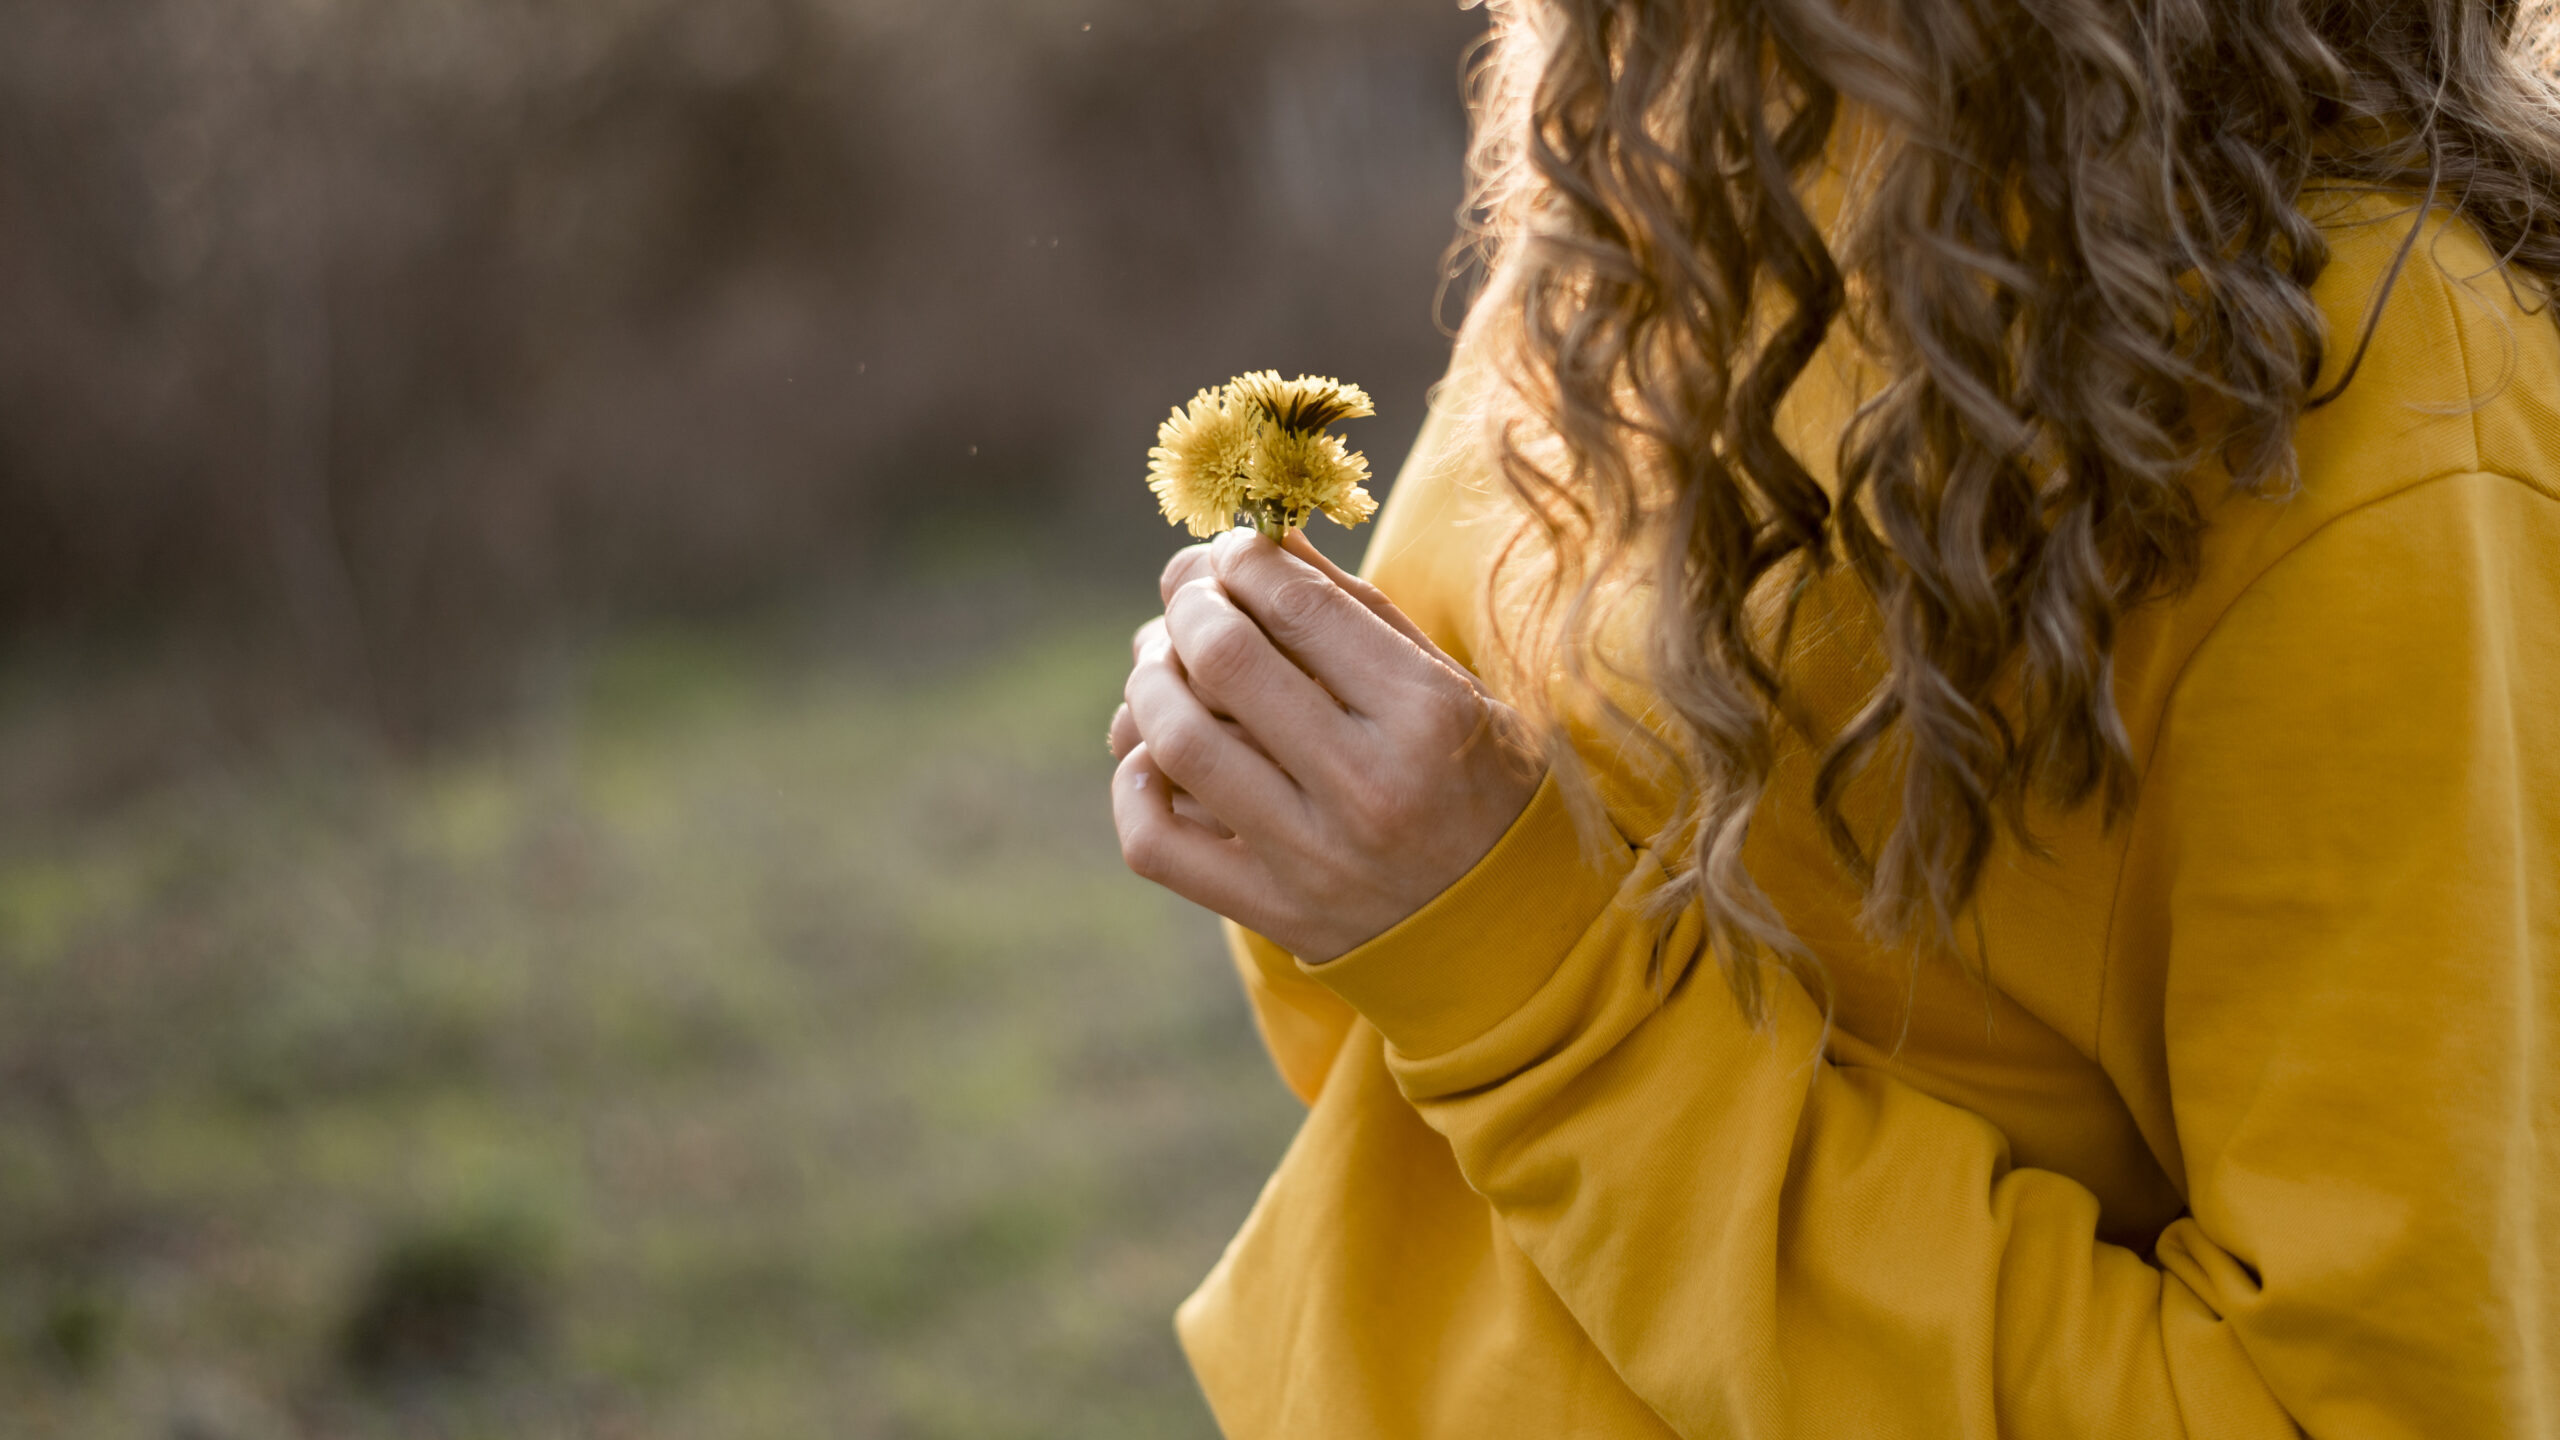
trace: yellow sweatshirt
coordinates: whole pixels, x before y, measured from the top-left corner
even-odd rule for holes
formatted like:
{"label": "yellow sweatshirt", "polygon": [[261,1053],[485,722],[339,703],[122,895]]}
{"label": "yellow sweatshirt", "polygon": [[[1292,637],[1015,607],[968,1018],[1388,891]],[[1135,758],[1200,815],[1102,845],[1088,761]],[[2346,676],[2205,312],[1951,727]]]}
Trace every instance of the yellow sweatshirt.
{"label": "yellow sweatshirt", "polygon": [[[2284,502],[2215,496],[2199,582],[2125,621],[2115,688],[2144,775],[2136,809],[2110,831],[2091,810],[2038,819],[2050,858],[2001,849],[1978,899],[1990,985],[1861,937],[1856,898],[1811,821],[1808,755],[1786,756],[1752,833],[1752,870],[1831,975],[1839,1006],[1829,1042],[1803,989],[1781,984],[1773,1034],[1744,1024],[1689,911],[1649,917],[1661,793],[1591,746],[1618,838],[1595,865],[1550,784],[1474,871],[1385,936],[1316,968],[1240,932],[1233,947],[1266,1042],[1310,1115],[1242,1230],[1177,1321],[1214,1413],[1232,1437],[1364,1437],[2323,1437],[2560,1437],[2560,336],[2467,227],[2437,220],[2411,255],[2352,389],[2299,426],[2301,491]],[[1508,523],[1482,461],[1443,414],[1408,461],[1371,549],[1373,576],[1455,656],[1486,655],[1485,564]],[[2333,220],[2337,260],[2316,289],[2339,352],[2351,349],[2411,213],[2366,200]],[[1844,621],[1797,661],[1820,705],[1851,704],[1874,656]],[[1799,455],[1825,457],[1850,381],[1826,364],[1791,415]]]}

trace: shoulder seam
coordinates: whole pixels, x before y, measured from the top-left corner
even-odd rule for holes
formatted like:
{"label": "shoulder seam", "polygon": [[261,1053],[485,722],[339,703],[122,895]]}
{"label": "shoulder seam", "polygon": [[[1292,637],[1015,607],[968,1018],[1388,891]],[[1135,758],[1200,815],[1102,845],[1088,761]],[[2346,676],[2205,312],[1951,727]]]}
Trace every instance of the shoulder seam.
{"label": "shoulder seam", "polygon": [[[2271,556],[2232,595],[2181,658],[2168,684],[2160,691],[2159,712],[2165,715],[2196,656],[2210,643],[2234,608],[2286,561],[2305,550],[2337,524],[2363,512],[2447,480],[2473,476],[2503,480],[2549,503],[2560,504],[2560,500],[2526,477],[2474,463],[2433,471],[2353,504],[2324,519],[2283,550]],[[2139,758],[2139,767],[2146,772],[2161,742],[2163,727],[2153,726],[2150,752]]]}
{"label": "shoulder seam", "polygon": [[[2485,397],[2478,391],[2469,335],[2452,289],[2457,282],[2446,270],[2442,259],[2434,253],[2435,245],[2430,243],[2429,256],[2434,272],[2432,277],[2454,338],[2455,346],[2463,370],[2463,392],[2468,410],[2466,416],[2472,450],[2472,470],[2476,473],[2485,460],[2480,414],[2492,397]],[[2440,229],[2436,240],[2440,242],[2445,231]]]}

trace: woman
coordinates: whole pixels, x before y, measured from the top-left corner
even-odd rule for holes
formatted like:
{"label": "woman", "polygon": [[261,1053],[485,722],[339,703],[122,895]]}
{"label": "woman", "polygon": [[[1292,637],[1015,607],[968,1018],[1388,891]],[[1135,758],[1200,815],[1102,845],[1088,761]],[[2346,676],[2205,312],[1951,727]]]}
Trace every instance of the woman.
{"label": "woman", "polygon": [[1114,726],[1116,821],[1132,868],[1226,915],[1263,1033],[1309,1121],[1179,1329],[1220,1423],[1243,1436],[2560,1436],[2560,328],[2560,102],[2517,59],[2513,5],[2490,0],[1524,0],[1501,15],[1478,129],[1492,278],[1370,551],[1374,588],[1246,534],[1177,557]]}

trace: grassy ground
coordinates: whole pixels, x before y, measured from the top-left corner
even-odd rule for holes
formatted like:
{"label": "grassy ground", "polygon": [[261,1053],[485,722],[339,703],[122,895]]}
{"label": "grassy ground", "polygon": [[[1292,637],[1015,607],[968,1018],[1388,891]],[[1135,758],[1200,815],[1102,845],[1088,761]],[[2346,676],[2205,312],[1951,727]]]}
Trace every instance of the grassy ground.
{"label": "grassy ground", "polygon": [[1169,1313],[1238,1222],[1298,1115],[1265,1066],[1206,919],[1126,876],[1109,836],[1102,737],[1134,613],[1087,622],[1053,617],[955,667],[779,659],[734,635],[643,634],[611,647],[520,724],[437,760],[394,764],[322,738],[40,825],[0,817],[0,1406],[10,1437],[552,1436],[1203,1436],[1212,1430],[1170,1336]]}

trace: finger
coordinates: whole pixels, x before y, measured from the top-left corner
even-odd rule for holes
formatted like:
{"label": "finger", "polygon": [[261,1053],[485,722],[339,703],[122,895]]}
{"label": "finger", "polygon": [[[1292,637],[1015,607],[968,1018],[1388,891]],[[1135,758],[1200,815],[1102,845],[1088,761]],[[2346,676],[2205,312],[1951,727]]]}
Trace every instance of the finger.
{"label": "finger", "polygon": [[1481,684],[1469,669],[1449,656],[1375,584],[1343,570],[1316,548],[1302,530],[1291,530],[1283,541],[1284,548],[1313,567],[1426,653],[1453,670],[1481,690]]}
{"label": "finger", "polygon": [[1195,696],[1213,711],[1232,717],[1299,785],[1320,784],[1353,738],[1354,725],[1331,694],[1276,648],[1253,619],[1228,598],[1218,580],[1202,579],[1185,586],[1167,606],[1167,634]]}
{"label": "finger", "polygon": [[1174,789],[1143,744],[1120,763],[1112,783],[1113,818],[1125,861],[1134,873],[1223,915],[1248,909],[1259,867],[1240,842],[1223,836],[1179,812],[1173,802]]}
{"label": "finger", "polygon": [[1163,620],[1160,615],[1142,624],[1132,635],[1131,651],[1133,662],[1145,652],[1151,638],[1161,637],[1163,633]]}
{"label": "finger", "polygon": [[[1123,759],[1141,740],[1132,712],[1125,702],[1117,709],[1111,722],[1108,737],[1110,752],[1115,760]],[[1260,750],[1260,743],[1229,717],[1218,716],[1221,726],[1241,741]]]}
{"label": "finger", "polygon": [[[1212,831],[1221,838],[1232,838],[1233,832],[1197,799],[1177,786],[1172,786],[1172,804],[1176,813]],[[1142,743],[1130,708],[1124,702],[1114,714],[1109,733],[1110,752],[1115,760],[1123,760]],[[1235,730],[1239,737],[1251,743],[1250,738]],[[1227,723],[1233,731],[1232,721]]]}
{"label": "finger", "polygon": [[1160,577],[1160,600],[1167,603],[1183,585],[1210,573],[1209,543],[1204,542],[1184,547],[1171,557]]}
{"label": "finger", "polygon": [[1210,831],[1222,840],[1234,838],[1233,832],[1198,800],[1178,787],[1173,787],[1172,806],[1176,814]]}
{"label": "finger", "polygon": [[1219,721],[1192,690],[1190,681],[1170,644],[1152,648],[1132,671],[1124,694],[1137,729],[1158,770],[1199,799],[1230,828],[1244,834],[1262,830],[1288,836],[1303,828],[1306,801],[1295,782],[1268,756]]}
{"label": "finger", "polygon": [[1107,739],[1110,752],[1115,760],[1123,759],[1141,742],[1133,715],[1125,701],[1116,711],[1109,725]]}
{"label": "finger", "polygon": [[1241,530],[1222,535],[1212,545],[1213,565],[1224,594],[1259,626],[1278,649],[1346,706],[1365,717],[1388,713],[1410,701],[1419,670],[1428,670],[1427,682],[1446,684],[1441,665],[1373,611],[1304,560],[1252,532]]}
{"label": "finger", "polygon": [[[1144,655],[1150,643],[1164,640],[1166,633],[1162,615],[1145,622],[1133,635],[1132,644],[1133,661]],[[1212,709],[1223,721],[1230,718],[1213,705]],[[1115,751],[1115,755],[1126,752]]]}

